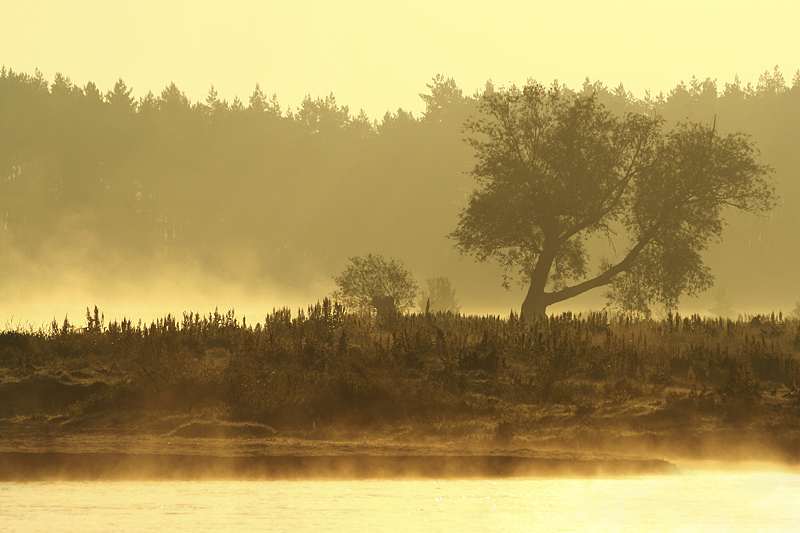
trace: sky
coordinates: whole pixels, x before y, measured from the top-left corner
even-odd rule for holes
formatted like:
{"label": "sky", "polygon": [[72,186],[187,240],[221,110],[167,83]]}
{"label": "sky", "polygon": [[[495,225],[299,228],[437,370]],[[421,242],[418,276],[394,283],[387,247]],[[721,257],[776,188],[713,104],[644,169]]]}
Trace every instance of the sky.
{"label": "sky", "polygon": [[651,2],[642,0],[502,1],[408,1],[404,2],[346,1],[274,1],[81,0],[4,0],[0,20],[0,65],[31,74],[38,67],[49,81],[60,71],[80,87],[90,80],[105,92],[121,77],[137,96],[159,92],[172,81],[193,101],[204,100],[212,83],[221,97],[231,101],[237,95],[246,103],[257,82],[267,95],[276,94],[283,108],[296,108],[306,94],[314,97],[334,94],[339,104],[348,105],[353,115],[363,108],[371,118],[381,118],[387,110],[407,109],[419,116],[424,107],[419,96],[437,73],[453,78],[468,95],[491,79],[498,85],[523,84],[529,77],[548,84],[554,80],[578,88],[586,77],[614,87],[621,83],[637,97],[669,90],[692,77],[717,79],[721,88],[738,74],[743,83],[756,83],[759,75],[779,64],[788,82],[800,65],[797,23],[800,18],[800,3],[795,0],[730,1],[682,0]]}
{"label": "sky", "polygon": [[[650,2],[644,0],[492,1],[458,0],[389,2],[361,1],[285,1],[72,0],[2,0],[0,23],[0,66],[31,74],[38,68],[50,82],[59,71],[81,87],[91,80],[105,92],[121,77],[139,98],[149,91],[157,94],[173,81],[194,102],[204,100],[212,84],[228,102],[237,95],[246,103],[257,82],[267,95],[276,94],[284,110],[297,108],[306,94],[314,98],[332,93],[355,114],[363,108],[373,120],[401,107],[420,116],[425,107],[419,95],[437,74],[453,77],[466,94],[472,94],[490,79],[497,85],[524,84],[529,77],[548,84],[555,80],[577,89],[586,78],[614,87],[621,83],[637,97],[664,92],[693,77],[717,79],[720,89],[738,75],[742,82],[756,84],[760,74],[779,65],[788,82],[800,66],[800,45],[797,37],[800,3],[796,0],[763,0],[759,2],[690,0]],[[17,315],[52,317],[49,306],[45,311],[15,309]],[[212,299],[198,301],[194,309],[210,309]],[[61,300],[85,301],[77,293]],[[135,302],[122,305],[130,312]],[[224,301],[241,300],[235,295]]]}

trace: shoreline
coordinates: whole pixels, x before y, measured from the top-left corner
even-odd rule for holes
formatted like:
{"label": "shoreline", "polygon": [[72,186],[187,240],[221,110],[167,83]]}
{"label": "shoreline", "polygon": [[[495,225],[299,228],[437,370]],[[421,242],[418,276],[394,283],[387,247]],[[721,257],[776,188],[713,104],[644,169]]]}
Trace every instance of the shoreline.
{"label": "shoreline", "polygon": [[691,428],[684,425],[670,426],[659,432],[616,432],[609,422],[592,430],[568,432],[569,427],[543,426],[541,434],[520,434],[505,437],[487,432],[465,436],[418,434],[403,425],[376,429],[326,428],[303,432],[278,431],[262,425],[199,419],[195,414],[176,419],[134,417],[111,427],[101,419],[99,425],[60,419],[0,420],[0,481],[201,480],[308,480],[504,478],[656,475],[678,473],[677,465],[695,461],[717,461],[729,466],[755,461],[792,468],[800,467],[792,432],[783,439],[756,432],[746,426]]}
{"label": "shoreline", "polygon": [[464,479],[487,478],[623,476],[634,475],[663,475],[677,473],[677,466],[665,460],[655,459],[529,451],[528,455],[494,454],[385,454],[345,453],[337,455],[284,455],[230,456],[179,454],[96,452],[0,452],[0,482],[67,481],[165,481],[258,480],[273,481],[302,480],[431,479]]}

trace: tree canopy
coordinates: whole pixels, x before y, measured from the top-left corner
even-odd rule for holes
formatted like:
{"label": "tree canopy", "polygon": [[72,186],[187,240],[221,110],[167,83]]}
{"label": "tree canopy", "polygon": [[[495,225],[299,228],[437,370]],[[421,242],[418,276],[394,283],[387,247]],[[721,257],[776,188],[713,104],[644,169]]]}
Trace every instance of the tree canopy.
{"label": "tree canopy", "polygon": [[445,277],[428,278],[426,281],[427,288],[420,291],[419,305],[420,309],[429,312],[442,312],[459,313],[460,307],[457,297],[449,279]]}
{"label": "tree canopy", "polygon": [[[479,183],[451,236],[463,253],[473,254],[479,261],[496,260],[503,266],[505,285],[515,276],[529,288],[522,306],[523,315],[543,314],[548,306],[601,286],[608,286],[607,297],[624,309],[646,313],[653,304],[675,307],[681,294],[695,294],[710,287],[713,277],[700,256],[709,243],[720,239],[726,207],[760,214],[774,206],[774,193],[768,181],[769,168],[757,162],[753,145],[745,134],[720,135],[713,124],[684,123],[665,133],[662,117],[631,112],[621,117],[606,110],[593,93],[577,94],[554,85],[550,89],[533,81],[523,87],[486,91],[478,103],[479,115],[467,122],[468,141],[478,158],[472,173]],[[586,243],[595,236],[605,237],[615,252],[602,257],[593,272]]]}
{"label": "tree canopy", "polygon": [[342,274],[334,278],[338,289],[332,294],[335,299],[345,304],[348,308],[363,312],[375,311],[379,314],[389,311],[398,311],[402,312],[414,307],[414,300],[417,294],[418,287],[411,274],[399,260],[387,259],[380,255],[369,253],[362,257],[352,257],[348,266]]}

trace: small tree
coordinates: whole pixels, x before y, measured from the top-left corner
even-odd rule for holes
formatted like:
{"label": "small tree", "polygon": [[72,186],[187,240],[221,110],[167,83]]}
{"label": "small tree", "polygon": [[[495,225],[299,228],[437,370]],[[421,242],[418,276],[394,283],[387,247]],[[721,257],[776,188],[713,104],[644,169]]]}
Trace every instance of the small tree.
{"label": "small tree", "polygon": [[450,312],[457,313],[460,309],[455,293],[455,289],[452,287],[449,279],[445,277],[438,277],[425,280],[428,288],[421,291],[419,306],[422,310],[427,310],[431,312]]}
{"label": "small tree", "polygon": [[392,311],[405,311],[413,307],[418,287],[411,274],[404,266],[402,262],[392,259],[386,260],[383,256],[369,253],[362,257],[349,257],[351,263],[342,274],[333,278],[338,288],[333,294],[333,298],[343,303],[349,308],[364,312],[376,312],[380,314]]}
{"label": "small tree", "polygon": [[708,311],[720,318],[724,318],[735,317],[737,314],[733,307],[733,301],[724,288],[720,288],[714,293],[715,306]]}

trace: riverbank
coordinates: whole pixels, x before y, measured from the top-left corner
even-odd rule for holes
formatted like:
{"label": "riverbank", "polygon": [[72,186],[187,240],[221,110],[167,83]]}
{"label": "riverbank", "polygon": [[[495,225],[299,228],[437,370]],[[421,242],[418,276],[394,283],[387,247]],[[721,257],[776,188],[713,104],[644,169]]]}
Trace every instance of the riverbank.
{"label": "riverbank", "polygon": [[764,432],[761,418],[724,424],[695,418],[688,421],[675,416],[640,414],[639,418],[660,420],[659,428],[638,425],[629,405],[625,412],[609,408],[592,413],[538,413],[536,430],[523,432],[485,417],[441,420],[422,432],[417,421],[364,428],[326,426],[301,430],[278,430],[259,423],[238,423],[209,418],[208,413],[181,414],[125,413],[124,417],[98,417],[34,416],[0,420],[0,480],[29,481],[56,479],[85,480],[112,479],[324,479],[572,476],[661,474],[674,472],[674,463],[703,460],[729,462],[763,461],[796,466],[800,441],[796,431]]}
{"label": "riverbank", "polygon": [[0,452],[0,481],[42,481],[65,480],[69,481],[110,480],[203,480],[224,479],[243,480],[444,479],[498,478],[552,476],[580,477],[602,475],[646,475],[674,473],[675,466],[664,460],[536,452],[517,455],[480,455],[476,454],[418,455],[395,454],[383,449],[383,454],[357,453],[344,453],[337,455],[278,455],[232,456],[163,454],[88,453],[47,452],[41,453]]}
{"label": "riverbank", "polygon": [[303,479],[333,479],[460,478],[661,474],[674,472],[674,465],[664,460],[622,455],[533,449],[520,442],[492,439],[437,439],[429,437],[410,443],[400,427],[394,436],[385,430],[370,432],[339,429],[337,440],[321,438],[325,432],[332,438],[331,429],[292,437],[282,436],[269,428],[255,424],[234,424],[210,420],[185,423],[170,431],[162,430],[177,420],[155,420],[151,416],[127,427],[90,427],[60,420],[0,421],[0,481],[82,480]]}
{"label": "riverbank", "polygon": [[601,314],[553,317],[522,324],[517,317],[465,317],[449,314],[401,315],[386,323],[343,312],[326,301],[293,318],[289,310],[277,311],[255,326],[238,321],[232,314],[186,315],[181,323],[171,316],[150,325],[108,324],[92,317],[86,329],[54,325],[52,331],[0,333],[0,452],[35,454],[113,454],[161,457],[342,457],[538,457],[550,453],[573,454],[572,458],[606,456],[684,460],[769,461],[785,464],[800,464],[800,321],[773,316],[726,321],[673,316],[663,321],[638,321]]}

